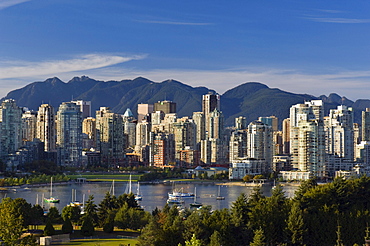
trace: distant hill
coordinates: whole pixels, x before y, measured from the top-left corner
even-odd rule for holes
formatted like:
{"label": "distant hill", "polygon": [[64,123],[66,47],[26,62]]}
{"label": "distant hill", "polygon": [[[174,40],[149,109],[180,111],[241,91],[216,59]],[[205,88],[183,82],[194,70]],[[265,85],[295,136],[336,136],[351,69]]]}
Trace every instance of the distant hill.
{"label": "distant hill", "polygon": [[[159,83],[151,81],[145,78],[139,77],[132,80],[112,81],[98,81],[85,76],[80,77],[75,77],[66,83],[55,77],[48,79],[43,82],[34,82],[22,88],[9,92],[5,98],[11,98],[17,100],[17,105],[35,110],[43,103],[49,103],[54,106],[56,110],[62,102],[80,99],[81,100],[87,100],[92,102],[92,109],[94,112],[103,106],[111,108],[114,112],[123,114],[128,107],[135,113],[137,112],[137,104],[142,103],[153,103],[164,100],[170,100],[176,102],[177,106],[177,112],[180,117],[185,116],[191,116],[193,111],[201,111],[201,105],[202,95],[212,92],[217,93],[205,87],[193,87],[174,80],[167,80]],[[330,108],[335,108],[341,104],[353,107],[355,112],[355,121],[360,122],[361,111],[370,106],[370,100],[361,99],[354,102],[348,99],[333,93],[328,96],[323,95],[318,97],[306,94],[296,94],[269,87],[261,83],[253,82],[249,82],[240,85],[225,92],[221,97],[221,109],[224,113],[226,126],[230,126],[234,125],[234,118],[240,116],[245,116],[249,122],[255,120],[260,116],[269,116],[274,115],[281,120],[289,117],[289,109],[292,105],[309,100],[320,99],[324,101],[324,107],[327,115]]]}

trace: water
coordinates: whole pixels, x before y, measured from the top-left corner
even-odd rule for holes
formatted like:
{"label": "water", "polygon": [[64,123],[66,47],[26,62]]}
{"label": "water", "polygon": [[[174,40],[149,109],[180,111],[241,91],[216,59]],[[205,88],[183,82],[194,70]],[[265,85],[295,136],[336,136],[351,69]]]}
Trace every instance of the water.
{"label": "water", "polygon": [[[191,183],[187,184],[176,184],[176,188],[183,188],[183,192],[194,192],[195,186],[197,196],[196,201],[204,204],[202,205],[211,205],[213,209],[230,208],[232,204],[242,192],[248,195],[253,191],[253,187],[248,186],[226,185],[221,185],[220,190],[220,195],[226,198],[223,200],[216,200],[219,189],[219,185],[206,183],[198,184]],[[98,182],[96,183],[82,183],[84,184],[71,183],[53,186],[53,196],[60,199],[60,204],[50,204],[44,203],[45,207],[55,206],[60,211],[68,204],[72,201],[72,190],[76,190],[76,199],[82,203],[84,195],[86,201],[90,195],[94,195],[95,204],[99,204],[107,192],[111,190],[112,183],[108,182]],[[170,183],[166,184],[140,184],[140,192],[143,199],[139,203],[145,210],[150,212],[156,208],[162,209],[166,203],[168,197],[168,193],[173,190],[173,185]],[[32,204],[36,204],[38,196],[38,202],[41,206],[43,194],[48,198],[50,194],[50,185],[34,187],[27,189],[18,189],[0,193],[0,198],[9,197],[14,199],[19,197],[25,199]],[[128,184],[127,182],[115,182],[115,195],[118,196],[124,193]],[[283,189],[288,197],[293,196],[294,192],[297,187],[291,186],[284,186]],[[271,196],[271,186],[262,187],[263,194],[267,196]],[[192,198],[185,198],[185,206],[187,207],[195,200]],[[137,189],[137,183],[132,183],[132,191],[135,193]]]}

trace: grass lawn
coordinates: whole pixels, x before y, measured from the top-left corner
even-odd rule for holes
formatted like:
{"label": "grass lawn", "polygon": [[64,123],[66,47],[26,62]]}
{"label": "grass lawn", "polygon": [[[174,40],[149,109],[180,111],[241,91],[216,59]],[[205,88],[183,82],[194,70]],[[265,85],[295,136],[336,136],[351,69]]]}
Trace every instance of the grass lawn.
{"label": "grass lawn", "polygon": [[[69,178],[73,180],[79,178],[86,178],[87,181],[108,181],[110,182],[114,180],[114,181],[121,182],[128,182],[130,177],[130,175],[128,174],[86,174],[82,174],[80,175],[67,175]],[[131,175],[131,179],[134,182],[138,181],[138,180],[141,175]]]}
{"label": "grass lawn", "polygon": [[60,244],[52,244],[55,245],[80,245],[85,246],[89,245],[94,246],[117,246],[121,245],[128,246],[126,245],[135,246],[137,242],[138,242],[136,238],[140,233],[136,231],[127,230],[123,230],[115,228],[114,232],[110,233],[106,233],[102,231],[102,228],[97,228],[93,237],[85,237],[81,235],[79,230],[75,230],[75,232],[70,235],[71,240],[70,243]]}
{"label": "grass lawn", "polygon": [[71,240],[71,242],[63,245],[71,245],[90,246],[116,246],[123,245],[128,246],[126,245],[135,246],[138,241],[135,239],[74,239],[76,240]]}

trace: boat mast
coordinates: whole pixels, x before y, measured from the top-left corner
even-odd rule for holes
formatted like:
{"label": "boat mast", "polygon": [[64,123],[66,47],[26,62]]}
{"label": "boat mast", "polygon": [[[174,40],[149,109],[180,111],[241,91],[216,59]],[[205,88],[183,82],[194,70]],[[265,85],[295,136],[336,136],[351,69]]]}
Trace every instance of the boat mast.
{"label": "boat mast", "polygon": [[131,181],[132,183],[131,179],[131,175],[130,173],[129,180],[129,193],[127,194],[131,194],[132,190]]}

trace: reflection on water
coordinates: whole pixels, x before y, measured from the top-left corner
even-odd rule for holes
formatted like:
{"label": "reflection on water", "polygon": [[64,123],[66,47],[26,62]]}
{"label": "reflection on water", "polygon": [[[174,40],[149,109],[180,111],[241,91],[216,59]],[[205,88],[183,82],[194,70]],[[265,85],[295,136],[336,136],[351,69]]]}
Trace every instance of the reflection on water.
{"label": "reflection on water", "polygon": [[[230,208],[232,204],[242,192],[248,195],[253,191],[253,187],[246,186],[226,185],[221,185],[220,190],[221,196],[225,197],[225,200],[216,200],[218,193],[218,185],[205,183],[199,184],[190,183],[188,184],[176,184],[176,188],[183,188],[184,192],[193,192],[196,186],[197,201],[207,205],[211,205],[213,209]],[[59,204],[48,204],[44,203],[45,207],[54,206],[60,210],[72,201],[72,190],[76,190],[76,199],[82,202],[84,194],[86,201],[90,195],[94,195],[95,204],[99,204],[106,194],[110,189],[112,184],[107,182],[101,182],[97,183],[82,183],[84,184],[71,183],[53,186],[53,195],[61,200]],[[156,207],[161,208],[167,203],[168,193],[172,191],[173,187],[170,182],[169,184],[140,184],[140,192],[143,198],[139,203],[143,206],[146,211],[153,211]],[[27,189],[18,189],[0,193],[0,198],[8,197],[13,198],[23,198],[32,204],[36,204],[37,200],[41,206],[43,196],[48,197],[50,190],[50,186],[46,185],[41,187],[34,187]],[[117,196],[124,193],[127,186],[127,182],[115,182],[115,195]],[[287,197],[292,197],[297,187],[293,186],[284,186],[283,189]],[[271,186],[266,186],[262,188],[263,195],[271,196]],[[185,206],[188,207],[190,203],[195,200],[192,198],[185,198]],[[132,191],[135,192],[137,188],[137,183],[132,183]]]}

